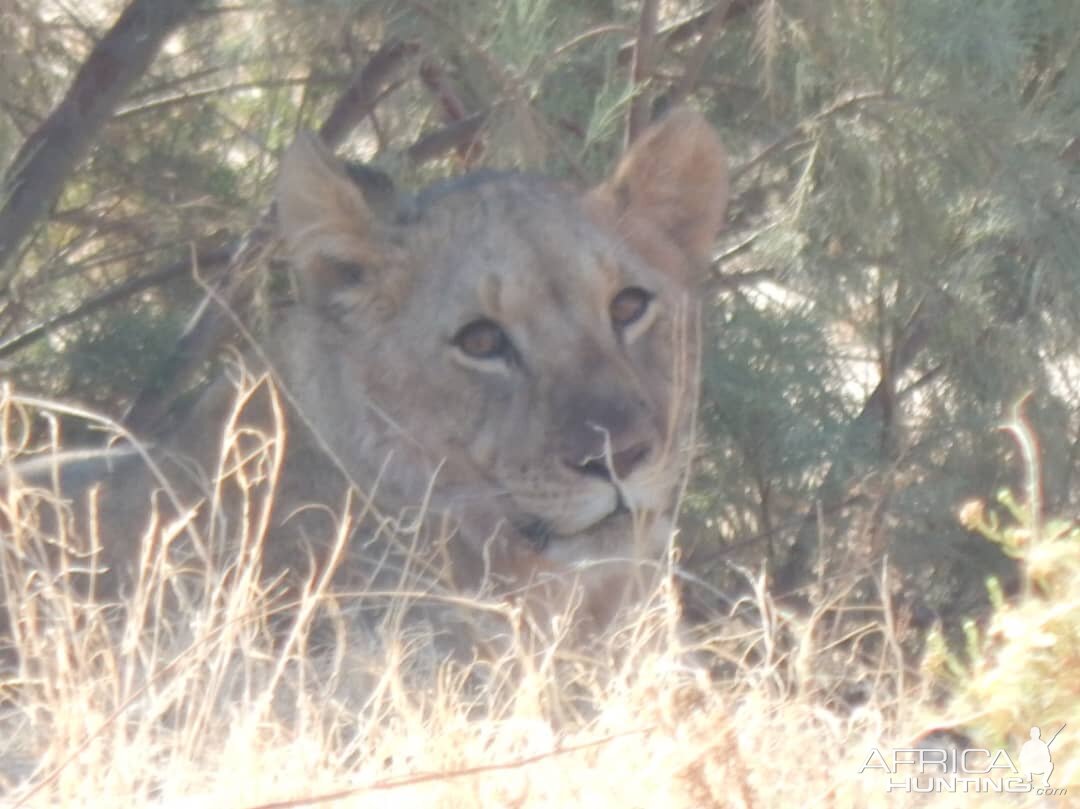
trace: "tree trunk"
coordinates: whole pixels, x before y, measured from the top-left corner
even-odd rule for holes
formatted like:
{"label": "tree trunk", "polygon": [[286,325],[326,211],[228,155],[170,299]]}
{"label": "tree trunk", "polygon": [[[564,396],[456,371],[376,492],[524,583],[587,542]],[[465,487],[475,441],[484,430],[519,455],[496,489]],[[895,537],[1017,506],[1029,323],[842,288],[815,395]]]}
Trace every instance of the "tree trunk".
{"label": "tree trunk", "polygon": [[883,378],[868,397],[859,413],[848,426],[844,440],[815,495],[812,506],[801,523],[793,545],[788,549],[785,561],[772,572],[772,590],[782,596],[789,596],[811,579],[821,551],[817,543],[822,526],[818,522],[818,514],[832,514],[839,510],[856,480],[872,468],[872,463],[851,461],[856,446],[871,436],[888,429],[893,418],[891,397],[897,379],[910,368],[929,341],[931,327],[947,307],[944,299],[922,304],[909,322],[904,337],[892,355],[887,374],[890,378]]}

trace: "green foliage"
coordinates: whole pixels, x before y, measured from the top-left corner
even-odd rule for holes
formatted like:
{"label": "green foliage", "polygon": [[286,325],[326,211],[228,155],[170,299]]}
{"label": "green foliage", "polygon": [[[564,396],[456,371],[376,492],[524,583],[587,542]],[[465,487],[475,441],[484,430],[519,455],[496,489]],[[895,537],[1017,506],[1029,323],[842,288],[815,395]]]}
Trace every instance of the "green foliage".
{"label": "green foliage", "polygon": [[[156,372],[159,358],[174,345],[184,322],[174,313],[165,314],[144,310],[136,310],[123,313],[111,319],[105,328],[88,330],[67,349],[66,357],[72,384],[78,387],[129,396],[138,391]],[[133,360],[122,364],[116,362],[116,356],[130,356]]]}
{"label": "green foliage", "polygon": [[[714,63],[768,91],[763,103],[744,103],[730,127],[752,168],[741,177],[732,245],[751,241],[721,268],[731,274],[768,271],[768,283],[726,304],[736,315],[714,318],[710,343],[723,357],[706,361],[704,424],[715,448],[702,476],[709,510],[728,516],[730,539],[762,538],[751,553],[768,550],[804,563],[823,553],[827,571],[839,572],[883,552],[908,578],[907,597],[953,619],[987,605],[982,580],[988,575],[1015,576],[1005,555],[956,526],[949,516],[956,503],[1010,481],[1000,462],[1003,449],[993,432],[1008,403],[1027,390],[1036,391],[1032,421],[1062,437],[1046,450],[1047,480],[1075,480],[1075,446],[1080,435],[1072,354],[1077,343],[1075,274],[1079,261],[1080,164],[1060,159],[1077,116],[1077,37],[1061,33],[1076,16],[1075,4],[1009,2],[837,2],[802,8],[772,4],[749,41],[726,30]],[[1055,507],[1076,507],[1075,486],[1054,486]],[[734,92],[721,93],[719,104],[731,103]]]}

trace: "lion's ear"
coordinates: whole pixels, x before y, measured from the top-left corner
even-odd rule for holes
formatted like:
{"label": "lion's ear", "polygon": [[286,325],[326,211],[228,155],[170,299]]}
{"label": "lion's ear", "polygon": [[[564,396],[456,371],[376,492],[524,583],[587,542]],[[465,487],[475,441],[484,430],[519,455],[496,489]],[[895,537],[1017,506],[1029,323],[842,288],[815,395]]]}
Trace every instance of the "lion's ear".
{"label": "lion's ear", "polygon": [[728,156],[715,130],[700,113],[688,108],[678,108],[641,134],[621,160],[612,176],[588,194],[588,206],[610,219],[629,241],[643,245],[649,231],[658,230],[696,262],[705,262],[716,236],[724,228],[729,192]]}
{"label": "lion's ear", "polygon": [[281,231],[292,258],[307,282],[314,282],[320,287],[333,287],[339,283],[359,280],[366,270],[380,264],[382,255],[380,224],[357,184],[350,177],[344,164],[331,154],[315,134],[303,131],[287,150],[282,160],[277,187],[277,210]]}

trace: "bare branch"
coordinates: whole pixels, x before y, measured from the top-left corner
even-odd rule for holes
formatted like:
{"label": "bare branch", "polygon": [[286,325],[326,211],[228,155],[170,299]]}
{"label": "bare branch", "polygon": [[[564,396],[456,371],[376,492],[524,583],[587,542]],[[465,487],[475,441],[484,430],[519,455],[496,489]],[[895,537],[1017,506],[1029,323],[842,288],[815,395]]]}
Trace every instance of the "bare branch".
{"label": "bare branch", "polygon": [[[687,41],[704,27],[713,8],[709,8],[697,13],[685,20],[672,24],[660,30],[657,35],[657,40],[665,47],[677,45]],[[758,4],[759,0],[733,0],[722,22],[726,22],[745,13]],[[624,66],[632,61],[636,45],[636,41],[628,41],[620,47],[617,56],[618,64]]]}
{"label": "bare branch", "polygon": [[731,290],[738,290],[747,287],[753,287],[766,282],[776,283],[780,275],[775,269],[767,269],[753,270],[736,273],[718,274],[712,281],[710,286]]}
{"label": "bare branch", "polygon": [[383,44],[356,75],[345,91],[339,98],[319,129],[319,133],[325,144],[332,148],[340,144],[351,131],[374,109],[376,101],[381,97],[381,88],[393,80],[393,75],[405,59],[418,52],[419,46],[415,43],[391,39]]}
{"label": "bare branch", "polygon": [[670,93],[670,104],[675,105],[683,101],[694,90],[706,60],[713,46],[713,42],[725,25],[733,0],[720,0],[708,14],[703,24],[701,36],[687,59],[683,75]]}
{"label": "bare branch", "polygon": [[485,110],[468,116],[456,122],[421,136],[416,142],[406,149],[405,154],[408,160],[415,165],[437,158],[452,150],[470,146],[476,139],[490,112]]}
{"label": "bare branch", "polygon": [[[481,131],[481,124],[488,113],[482,113],[478,121],[466,123],[462,126],[456,126],[474,117],[468,114],[467,107],[447,78],[445,72],[439,64],[429,57],[423,61],[420,70],[420,78],[426,89],[438,100],[444,122],[450,127],[458,127],[447,137],[434,140],[428,137],[422,138],[430,148],[444,141],[452,143],[459,157],[468,164],[480,157],[483,152],[483,146],[477,137]],[[410,155],[412,162],[423,162]],[[440,148],[438,154],[446,150]],[[422,147],[417,153],[423,153]],[[429,155],[426,160],[435,155]]]}
{"label": "bare branch", "polygon": [[433,59],[429,57],[423,60],[419,72],[421,81],[425,87],[439,102],[444,120],[449,123],[461,120],[467,115],[466,107],[459,95],[449,82],[442,67]]}

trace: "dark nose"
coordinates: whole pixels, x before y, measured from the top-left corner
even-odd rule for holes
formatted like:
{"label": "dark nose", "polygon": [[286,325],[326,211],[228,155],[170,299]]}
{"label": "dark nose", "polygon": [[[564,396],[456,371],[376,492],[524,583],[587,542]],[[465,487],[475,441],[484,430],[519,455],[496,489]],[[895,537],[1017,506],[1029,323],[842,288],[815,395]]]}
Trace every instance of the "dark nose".
{"label": "dark nose", "polygon": [[643,441],[623,449],[611,453],[610,460],[605,456],[591,458],[584,463],[578,464],[575,468],[583,474],[604,479],[609,481],[615,479],[622,480],[626,478],[647,459],[651,451],[651,446],[649,442]]}

